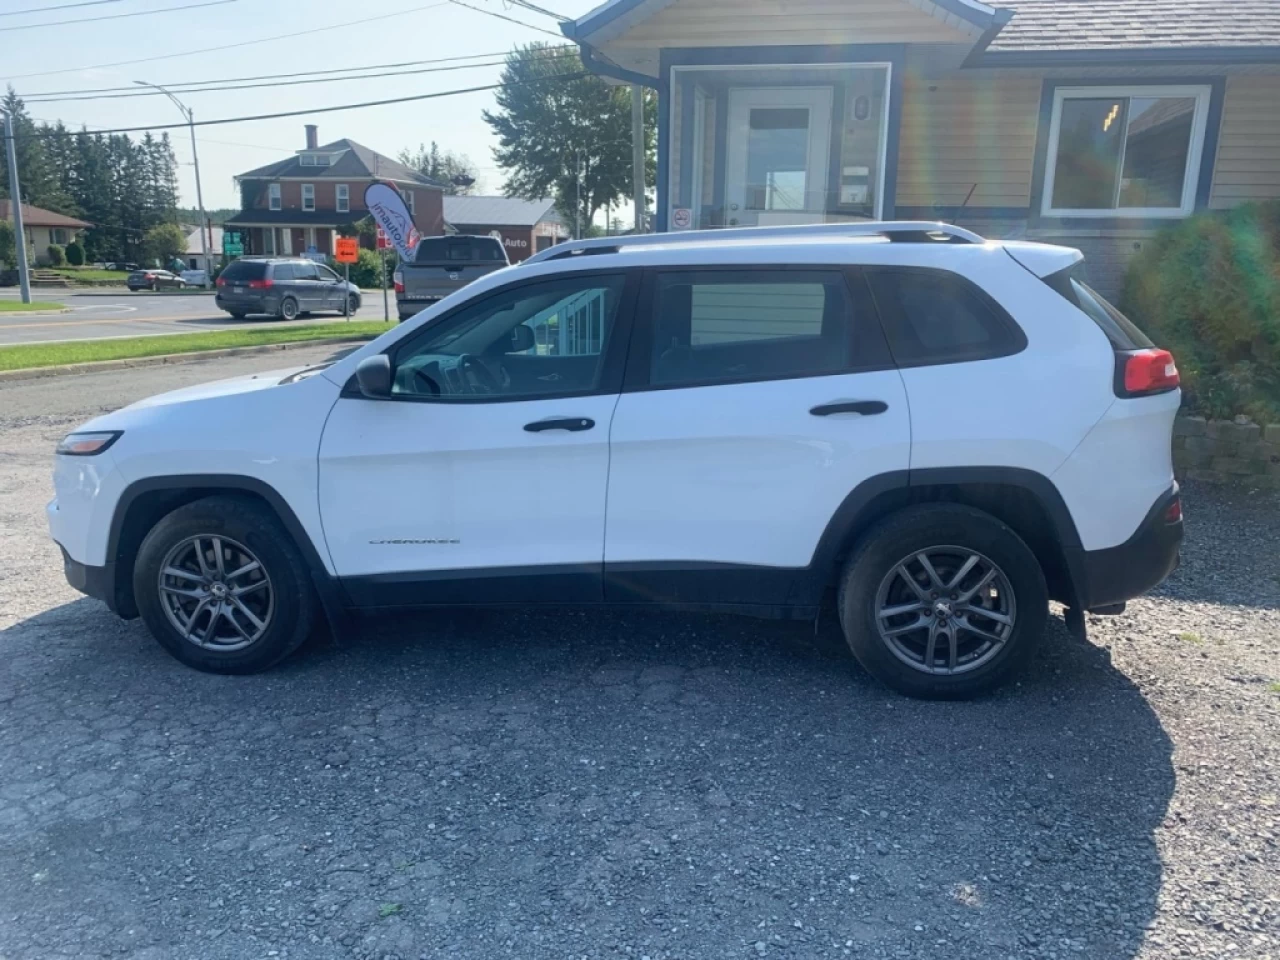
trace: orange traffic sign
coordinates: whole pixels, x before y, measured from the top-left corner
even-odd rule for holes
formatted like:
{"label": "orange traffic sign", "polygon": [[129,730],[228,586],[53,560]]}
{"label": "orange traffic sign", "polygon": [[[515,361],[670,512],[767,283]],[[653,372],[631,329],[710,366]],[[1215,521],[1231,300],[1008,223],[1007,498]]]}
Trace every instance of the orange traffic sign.
{"label": "orange traffic sign", "polygon": [[358,260],[358,242],[356,238],[349,238],[341,237],[336,239],[335,250],[335,261],[342,263],[356,263]]}

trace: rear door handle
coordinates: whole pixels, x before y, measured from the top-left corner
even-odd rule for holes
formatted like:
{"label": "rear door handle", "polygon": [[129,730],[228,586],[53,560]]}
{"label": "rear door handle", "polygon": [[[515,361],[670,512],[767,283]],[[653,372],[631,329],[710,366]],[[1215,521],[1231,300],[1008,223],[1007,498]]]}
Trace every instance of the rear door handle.
{"label": "rear door handle", "polygon": [[857,413],[865,416],[876,415],[886,412],[888,408],[887,403],[877,400],[846,401],[842,400],[819,405],[811,408],[810,413],[815,416],[827,416],[840,413]]}
{"label": "rear door handle", "polygon": [[550,418],[526,424],[524,430],[530,432],[539,432],[551,430],[564,430],[574,432],[589,430],[595,426],[595,421],[588,418]]}

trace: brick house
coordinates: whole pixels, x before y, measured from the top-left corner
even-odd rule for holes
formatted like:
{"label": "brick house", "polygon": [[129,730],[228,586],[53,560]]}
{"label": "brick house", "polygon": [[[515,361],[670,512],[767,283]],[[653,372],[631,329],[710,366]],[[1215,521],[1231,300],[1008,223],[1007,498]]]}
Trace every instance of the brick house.
{"label": "brick house", "polygon": [[245,254],[264,255],[304,254],[313,248],[317,253],[332,254],[335,235],[367,216],[363,193],[370,183],[382,181],[400,190],[419,230],[425,237],[444,233],[442,185],[410,168],[347,138],[319,146],[316,125],[306,125],[306,146],[290,157],[236,176],[241,198],[241,210],[225,222],[224,228],[238,230],[245,236]]}
{"label": "brick house", "polygon": [[757,0],[610,0],[560,29],[579,45],[588,68],[614,81],[654,87],[659,97],[656,227],[661,230],[873,219],[945,218],[992,237],[1020,237],[1063,243],[1084,249],[1095,285],[1110,295],[1120,287],[1126,262],[1160,227],[1197,212],[1280,197],[1280,0],[812,0],[786,5]]}

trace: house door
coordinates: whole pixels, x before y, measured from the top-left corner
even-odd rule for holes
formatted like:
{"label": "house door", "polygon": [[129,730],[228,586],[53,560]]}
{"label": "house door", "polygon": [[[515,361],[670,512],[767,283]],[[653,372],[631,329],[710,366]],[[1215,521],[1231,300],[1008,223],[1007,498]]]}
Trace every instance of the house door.
{"label": "house door", "polygon": [[726,198],[729,227],[817,222],[824,221],[830,152],[832,87],[742,87],[729,90],[726,155]]}

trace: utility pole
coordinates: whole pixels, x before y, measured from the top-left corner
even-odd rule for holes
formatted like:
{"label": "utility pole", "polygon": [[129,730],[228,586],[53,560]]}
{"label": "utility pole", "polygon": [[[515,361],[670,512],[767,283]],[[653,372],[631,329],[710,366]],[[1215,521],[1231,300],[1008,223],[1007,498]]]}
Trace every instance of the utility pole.
{"label": "utility pole", "polygon": [[22,212],[21,194],[18,171],[13,116],[7,111],[4,115],[4,127],[12,213],[16,235],[16,250],[20,283],[21,303],[31,304],[30,282],[25,233]]}
{"label": "utility pole", "polygon": [[634,83],[631,87],[632,105],[633,186],[634,228],[636,233],[642,233],[645,229],[644,213],[645,203],[645,157],[643,87]]}
{"label": "utility pole", "polygon": [[135,80],[135,84],[154,89],[164,94],[177,106],[188,122],[193,154],[193,163],[197,195],[197,203],[201,221],[200,228],[202,259],[207,280],[212,274],[209,251],[209,239],[211,230],[203,204],[201,183],[198,160],[197,143],[195,135],[193,110],[185,106],[177,97],[161,86],[143,81]]}

